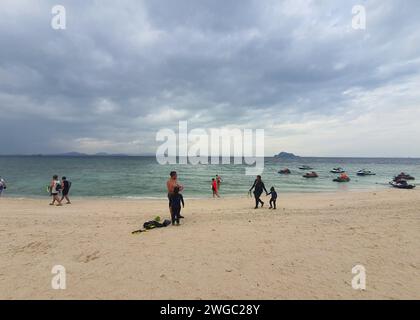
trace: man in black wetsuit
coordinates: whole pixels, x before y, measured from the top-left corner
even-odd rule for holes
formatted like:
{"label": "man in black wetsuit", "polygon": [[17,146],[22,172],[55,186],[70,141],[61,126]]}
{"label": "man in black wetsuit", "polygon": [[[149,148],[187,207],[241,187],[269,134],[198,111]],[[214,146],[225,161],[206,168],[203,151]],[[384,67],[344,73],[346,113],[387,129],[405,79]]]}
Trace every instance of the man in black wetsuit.
{"label": "man in black wetsuit", "polygon": [[253,185],[249,191],[250,193],[254,188],[254,193],[256,204],[255,209],[259,208],[258,207],[258,204],[261,203],[261,207],[263,207],[264,203],[260,198],[261,194],[262,194],[263,190],[267,193],[268,193],[263,182],[262,183],[261,177],[262,176],[258,175]]}

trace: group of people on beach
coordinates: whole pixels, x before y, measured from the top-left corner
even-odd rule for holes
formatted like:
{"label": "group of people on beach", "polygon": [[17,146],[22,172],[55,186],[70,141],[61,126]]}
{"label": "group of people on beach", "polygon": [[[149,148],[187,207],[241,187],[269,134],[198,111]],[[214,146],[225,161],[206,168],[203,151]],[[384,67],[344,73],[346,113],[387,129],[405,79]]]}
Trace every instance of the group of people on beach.
{"label": "group of people on beach", "polygon": [[[64,199],[66,199],[66,204],[71,204],[70,197],[69,199],[69,194],[71,186],[71,182],[64,176],[59,181],[58,175],[54,175],[50,183],[47,188],[49,193],[52,198],[50,205],[54,205],[61,206]],[[6,181],[0,176],[0,197],[5,189],[7,188]],[[61,199],[60,197],[61,194]]]}
{"label": "group of people on beach", "polygon": [[[181,205],[183,209],[185,205],[184,199],[181,193],[184,189],[183,185],[178,183],[178,176],[176,171],[170,171],[170,177],[167,181],[167,195],[169,202],[169,213],[170,211],[172,225],[180,225],[180,219],[184,218],[181,214]],[[269,201],[270,205],[269,209],[276,209],[277,192],[274,187],[270,187],[270,192],[267,191],[264,183],[260,175],[258,175],[255,180],[252,186],[249,190],[249,194],[253,191],[255,199],[255,208],[256,210],[259,206],[264,207],[264,202],[260,198],[264,190],[267,196],[271,196]],[[213,197],[220,197],[219,192],[220,187],[222,180],[220,176],[216,174],[216,178],[212,178],[212,183],[211,185],[213,193]]]}
{"label": "group of people on beach", "polygon": [[[52,197],[52,201],[49,205],[53,205],[57,202],[56,206],[62,206],[62,202],[65,198],[67,200],[66,204],[71,204],[71,202],[69,198],[69,194],[71,186],[71,182],[67,180],[67,179],[64,175],[59,181],[58,175],[54,175],[48,187],[48,191]],[[60,197],[61,194],[61,199]]]}

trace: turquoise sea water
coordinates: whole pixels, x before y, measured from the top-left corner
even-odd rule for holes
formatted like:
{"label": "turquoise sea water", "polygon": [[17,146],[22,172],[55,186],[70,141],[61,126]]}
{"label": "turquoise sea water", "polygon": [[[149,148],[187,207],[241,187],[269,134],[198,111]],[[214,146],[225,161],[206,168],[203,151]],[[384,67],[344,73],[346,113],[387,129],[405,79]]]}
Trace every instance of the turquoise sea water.
{"label": "turquoise sea water", "polygon": [[[245,195],[255,177],[245,176],[245,165],[159,165],[154,157],[97,157],[39,156],[0,156],[0,176],[6,179],[8,187],[3,195],[30,197],[48,196],[45,188],[54,173],[60,176],[66,175],[72,183],[71,195],[85,197],[121,197],[166,198],[165,186],[170,170],[177,170],[179,177],[179,181],[185,186],[184,197],[206,197],[211,196],[210,179],[219,173],[222,177],[221,195]],[[420,159],[340,158],[303,158],[296,161],[287,161],[266,157],[264,173],[262,175],[267,188],[275,186],[278,192],[328,192],[340,190],[377,189],[389,188],[388,182],[395,175],[402,171],[420,178]],[[338,175],[329,172],[333,167],[343,167],[348,173],[352,180],[348,183],[336,183],[331,180]],[[303,171],[298,169],[299,165],[311,165],[320,177],[316,179],[306,179],[302,177]],[[374,171],[378,175],[366,177],[357,177],[356,172],[364,168]],[[292,170],[292,174],[287,176],[278,174],[278,170],[286,167]]]}

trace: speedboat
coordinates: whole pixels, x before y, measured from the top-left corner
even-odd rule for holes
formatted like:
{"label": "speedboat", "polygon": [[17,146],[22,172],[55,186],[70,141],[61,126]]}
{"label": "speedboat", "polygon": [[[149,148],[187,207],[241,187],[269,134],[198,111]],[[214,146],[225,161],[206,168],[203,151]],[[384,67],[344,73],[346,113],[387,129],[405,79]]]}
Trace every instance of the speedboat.
{"label": "speedboat", "polygon": [[319,175],[315,172],[313,171],[308,173],[307,173],[304,175],[302,176],[305,178],[317,178],[318,176]]}
{"label": "speedboat", "polygon": [[342,169],[344,168],[339,167],[338,168],[334,168],[329,172],[334,173],[343,173],[346,172]]}
{"label": "speedboat", "polygon": [[301,170],[312,170],[313,168],[309,166],[305,165],[303,165],[298,168]]}
{"label": "speedboat", "polygon": [[412,176],[403,172],[400,173],[400,174],[394,177],[393,181],[408,180],[414,180],[416,179]]}
{"label": "speedboat", "polygon": [[286,168],[284,169],[283,169],[277,172],[280,174],[291,174],[291,173],[290,169]]}
{"label": "speedboat", "polygon": [[414,189],[415,187],[415,185],[408,184],[406,180],[401,180],[397,181],[392,181],[388,183],[395,188],[404,189]]}
{"label": "speedboat", "polygon": [[363,170],[359,170],[357,173],[358,176],[370,176],[375,175],[377,174],[373,172],[365,169],[361,169]]}

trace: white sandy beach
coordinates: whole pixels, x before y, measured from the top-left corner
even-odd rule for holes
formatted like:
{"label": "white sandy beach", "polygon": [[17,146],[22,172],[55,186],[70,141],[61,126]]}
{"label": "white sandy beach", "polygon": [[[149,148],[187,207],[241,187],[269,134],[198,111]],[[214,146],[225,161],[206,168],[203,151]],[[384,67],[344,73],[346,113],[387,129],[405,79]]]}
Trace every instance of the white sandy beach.
{"label": "white sandy beach", "polygon": [[[158,229],[135,235],[130,233],[157,215],[168,219],[167,200],[74,199],[73,204],[60,207],[49,207],[48,200],[0,198],[0,299],[278,299],[420,299],[420,191],[386,190],[386,191],[346,192],[331,194],[280,195],[276,211],[265,209],[253,210],[253,199],[245,198],[187,200],[182,226]],[[352,276],[351,269],[356,264],[365,265],[367,275],[367,291],[355,291],[351,285]],[[51,268],[58,263],[66,268],[67,290],[53,290],[51,286]]]}

